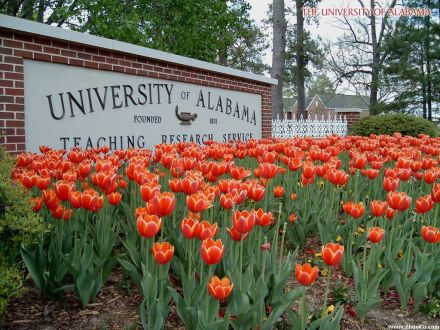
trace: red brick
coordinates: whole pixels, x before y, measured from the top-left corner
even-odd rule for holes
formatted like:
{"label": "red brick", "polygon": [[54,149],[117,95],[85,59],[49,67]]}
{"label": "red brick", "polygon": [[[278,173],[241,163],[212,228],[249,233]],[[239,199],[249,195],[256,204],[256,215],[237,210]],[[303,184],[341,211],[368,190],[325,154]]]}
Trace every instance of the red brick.
{"label": "red brick", "polygon": [[53,41],[52,42],[53,47],[62,48],[66,48],[64,49],[68,48],[68,44],[63,42]]}
{"label": "red brick", "polygon": [[57,63],[68,64],[68,59],[64,57],[60,56],[57,56],[53,55],[52,58],[52,62]]}
{"label": "red brick", "polygon": [[12,49],[3,47],[0,47],[0,54],[8,55],[12,55]]}
{"label": "red brick", "polygon": [[[13,103],[14,101],[14,97],[12,96],[7,96],[1,95],[1,92],[0,94],[0,102],[9,103]],[[7,107],[10,105],[8,104],[5,106]]]}
{"label": "red brick", "polygon": [[14,50],[14,54],[15,56],[19,56],[24,58],[28,58],[32,59],[33,57],[33,53],[29,51],[18,50]]}
{"label": "red brick", "polygon": [[99,63],[99,69],[108,70],[112,70],[112,65],[103,63]]}
{"label": "red brick", "polygon": [[4,144],[3,146],[5,147],[6,151],[16,151],[16,144]]}
{"label": "red brick", "polygon": [[84,51],[84,47],[75,45],[69,44],[69,49],[70,49],[77,52],[82,52]]}
{"label": "red brick", "polygon": [[24,104],[24,97],[15,97],[15,103],[18,104]]}
{"label": "red brick", "polygon": [[134,68],[141,69],[142,68],[142,64],[137,63],[135,62],[131,62],[131,66]]}
{"label": "red brick", "polygon": [[9,40],[7,39],[3,41],[3,46],[14,48],[23,48],[23,42],[16,41],[14,40]]}
{"label": "red brick", "polygon": [[9,80],[0,80],[0,86],[9,87],[13,87],[14,83],[13,85],[13,81]]}
{"label": "red brick", "polygon": [[43,48],[43,52],[52,54],[59,55],[60,53],[60,49],[51,47],[44,46],[46,47]]}
{"label": "red brick", "polygon": [[[101,56],[93,55],[92,58],[93,61],[104,62],[105,62],[105,57]],[[117,63],[117,62],[118,61],[114,62]]]}
{"label": "red brick", "polygon": [[0,144],[4,144],[6,139],[5,138],[4,136],[0,136]]}
{"label": "red brick", "polygon": [[46,54],[40,53],[34,53],[34,59],[38,60],[47,61],[51,61],[51,56]]}
{"label": "red brick", "polygon": [[77,56],[78,58],[88,60],[92,59],[92,56],[90,54],[82,53],[78,53]]}
{"label": "red brick", "polygon": [[13,71],[14,69],[13,65],[9,64],[0,64],[0,70],[3,71]]}
{"label": "red brick", "polygon": [[6,38],[13,39],[14,36],[12,32],[6,31],[0,31],[0,37],[2,38]]}
{"label": "red brick", "polygon": [[6,122],[6,126],[12,128],[12,127],[19,128],[23,128],[24,126],[24,121],[20,120],[7,120]]}
{"label": "red brick", "polygon": [[69,64],[72,65],[80,66],[84,66],[84,62],[83,60],[73,59],[69,59]]}
{"label": "red brick", "polygon": [[126,68],[125,71],[127,73],[132,74],[136,74],[137,70],[135,69],[130,68]]}
{"label": "red brick", "polygon": [[15,65],[14,68],[14,72],[23,73],[23,65]]}
{"label": "red brick", "polygon": [[22,128],[16,128],[15,131],[15,135],[25,135],[25,130]]}
{"label": "red brick", "polygon": [[22,112],[16,112],[15,115],[15,119],[20,120],[26,119],[24,117],[24,113]]}
{"label": "red brick", "polygon": [[21,64],[23,63],[23,59],[19,57],[5,56],[4,58],[4,62],[7,63],[17,64]]}
{"label": "red brick", "polygon": [[14,83],[14,87],[17,88],[24,88],[24,84],[23,81],[15,81]]}
{"label": "red brick", "polygon": [[113,70],[119,72],[125,72],[124,69],[124,67],[115,65],[113,65]]}
{"label": "red brick", "polygon": [[14,39],[27,42],[33,42],[34,40],[33,41],[33,36],[29,35],[24,35],[15,33],[14,38]]}
{"label": "red brick", "polygon": [[24,143],[25,141],[25,136],[7,136],[7,143]]}
{"label": "red brick", "polygon": [[98,54],[102,56],[106,56],[108,57],[112,56],[112,53],[109,52],[104,50],[99,50]]}
{"label": "red brick", "polygon": [[43,50],[42,46],[37,44],[25,43],[24,45],[24,49],[35,51],[42,52]]}
{"label": "red brick", "polygon": [[119,61],[116,59],[110,57],[106,57],[108,58],[105,58],[105,62],[107,63],[114,64],[119,64]]}
{"label": "red brick", "polygon": [[46,45],[51,46],[52,44],[52,40],[48,39],[42,39],[34,37],[34,43],[37,44]]}
{"label": "red brick", "polygon": [[61,55],[71,57],[76,57],[77,55],[77,53],[73,51],[67,50],[61,50]]}
{"label": "red brick", "polygon": [[1,112],[0,113],[0,119],[14,119],[14,113],[10,112],[7,112],[3,111]]}
{"label": "red brick", "polygon": [[17,144],[17,151],[21,151],[21,152],[25,151],[25,144]]}
{"label": "red brick", "polygon": [[119,65],[126,66],[131,66],[131,62],[123,60],[119,60]]}
{"label": "red brick", "polygon": [[18,80],[23,80],[24,76],[22,73],[6,72],[5,74],[5,78],[7,79]]}
{"label": "red brick", "polygon": [[5,93],[7,95],[18,95],[20,96],[24,95],[24,89],[12,88],[6,88]]}
{"label": "red brick", "polygon": [[84,65],[85,67],[92,68],[99,68],[99,64],[94,62],[86,61],[85,60]]}

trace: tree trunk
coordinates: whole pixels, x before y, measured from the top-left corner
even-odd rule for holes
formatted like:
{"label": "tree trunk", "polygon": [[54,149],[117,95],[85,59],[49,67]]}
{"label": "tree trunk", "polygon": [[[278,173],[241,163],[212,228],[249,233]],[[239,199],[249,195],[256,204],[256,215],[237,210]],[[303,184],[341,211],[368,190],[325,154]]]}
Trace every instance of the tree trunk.
{"label": "tree trunk", "polygon": [[423,60],[424,55],[422,51],[421,67],[421,71],[422,77],[421,81],[422,85],[422,100],[423,118],[425,118],[426,120],[427,116],[426,95],[426,79],[424,69],[424,58]]}
{"label": "tree trunk", "polygon": [[305,80],[304,73],[305,69],[304,48],[304,28],[303,5],[303,0],[296,0],[296,6],[297,28],[296,34],[297,46],[297,52],[296,56],[297,68],[297,120],[301,117],[305,119],[306,118],[305,107]]}
{"label": "tree trunk", "polygon": [[[427,115],[428,115],[427,119],[432,122],[432,79],[431,75],[430,44],[431,38],[430,23],[430,17],[428,14],[425,18],[425,26],[426,30],[425,39],[425,45],[426,67],[426,71],[427,93]],[[427,0],[427,8],[431,8],[431,0]]]}
{"label": "tree trunk", "polygon": [[379,76],[379,67],[380,55],[378,51],[378,46],[376,28],[376,17],[374,14],[374,6],[375,0],[370,0],[370,7],[372,11],[370,18],[371,34],[373,58],[372,59],[372,76],[370,92],[370,114],[375,116],[378,112],[377,105],[378,96]]}
{"label": "tree trunk", "polygon": [[284,114],[283,105],[283,78],[285,66],[286,31],[287,27],[284,10],[284,0],[273,0],[273,53],[272,62],[271,77],[278,80],[278,85],[272,85],[272,118],[278,118],[282,119]]}

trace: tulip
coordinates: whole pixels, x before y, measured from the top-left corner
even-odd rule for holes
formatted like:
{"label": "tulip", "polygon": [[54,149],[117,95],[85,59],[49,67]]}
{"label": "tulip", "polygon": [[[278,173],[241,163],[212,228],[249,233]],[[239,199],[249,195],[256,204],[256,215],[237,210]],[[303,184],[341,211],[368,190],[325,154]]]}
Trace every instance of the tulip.
{"label": "tulip", "polygon": [[278,166],[272,163],[265,162],[265,163],[260,164],[259,168],[262,177],[268,179],[272,178],[276,175],[278,170]]}
{"label": "tulip", "polygon": [[380,217],[385,215],[388,206],[386,202],[386,201],[373,200],[370,205],[370,209],[371,213],[374,217]]}
{"label": "tulip", "polygon": [[239,241],[243,240],[243,241],[249,236],[249,232],[243,234],[240,232],[234,227],[230,228],[226,228],[226,229],[230,236],[232,240],[237,241]]}
{"label": "tulip", "polygon": [[161,219],[157,216],[144,213],[137,218],[137,228],[140,235],[146,238],[151,238],[155,236],[159,231],[161,229],[162,223]]}
{"label": "tulip", "polygon": [[440,230],[437,228],[430,226],[422,226],[421,232],[422,238],[426,241],[430,243],[436,243],[440,242]]}
{"label": "tulip", "polygon": [[361,202],[359,203],[352,203],[351,207],[350,214],[353,218],[357,219],[363,216],[365,212],[365,207],[363,203]]}
{"label": "tulip", "polygon": [[397,211],[388,206],[386,211],[386,215],[387,219],[391,220],[391,219],[395,218],[394,217],[397,213]]}
{"label": "tulip", "polygon": [[174,254],[174,246],[167,242],[161,242],[163,243],[156,242],[153,244],[152,251],[153,255],[156,262],[161,265],[167,264],[172,258]]}
{"label": "tulip", "polygon": [[81,195],[81,203],[82,207],[92,212],[96,212],[100,210],[102,208],[103,204],[103,196],[99,196],[98,192],[92,189],[86,189]]}
{"label": "tulip", "polygon": [[181,181],[179,179],[175,178],[174,178],[170,180],[169,181],[169,187],[174,193],[178,193],[182,191]]}
{"label": "tulip", "polygon": [[346,214],[350,214],[352,209],[353,203],[350,201],[346,202],[342,205],[343,209]]}
{"label": "tulip", "polygon": [[329,243],[324,246],[323,246],[321,251],[322,253],[322,258],[325,263],[330,266],[337,267],[340,263],[342,259],[344,251],[344,246],[341,245],[337,243]]}
{"label": "tulip", "polygon": [[371,227],[369,231],[369,237],[368,235],[369,240],[373,243],[379,243],[383,238],[385,233],[384,229],[383,229],[379,227]]}
{"label": "tulip", "polygon": [[315,282],[318,276],[319,270],[317,266],[316,266],[312,268],[310,264],[308,263],[307,263],[303,265],[297,264],[295,270],[295,275],[297,279],[300,284],[305,286],[309,286]]}
{"label": "tulip", "polygon": [[161,192],[160,191],[161,186],[154,183],[145,183],[140,186],[140,190],[142,199],[146,202],[149,202],[154,195]]}
{"label": "tulip", "polygon": [[273,215],[272,212],[265,213],[260,207],[255,213],[256,224],[262,227],[264,227],[268,226],[272,223],[273,219]]}
{"label": "tulip", "polygon": [[122,196],[122,194],[118,192],[114,192],[107,195],[108,200],[111,205],[118,205],[120,203]]}
{"label": "tulip", "polygon": [[416,213],[421,214],[425,213],[430,211],[433,207],[434,202],[433,201],[430,194],[424,196],[422,196],[416,199],[415,205]]}
{"label": "tulip", "polygon": [[30,203],[32,206],[32,210],[36,212],[39,212],[41,210],[43,203],[43,199],[40,197],[30,198]]}
{"label": "tulip", "polygon": [[222,278],[224,279],[220,279],[216,276],[213,276],[210,281],[207,285],[208,291],[211,295],[213,297],[218,300],[223,300],[227,298],[230,294],[234,286],[227,277]]}
{"label": "tulip", "polygon": [[386,199],[388,204],[392,209],[396,210],[403,211],[409,208],[411,203],[411,197],[410,197],[404,192],[394,192],[390,191],[387,195]]}
{"label": "tulip", "polygon": [[234,228],[236,228],[239,232],[244,234],[248,232],[252,229],[255,224],[255,211],[253,210],[250,212],[246,210],[241,212],[237,209],[233,214],[232,219]]}
{"label": "tulip", "polygon": [[64,180],[59,180],[61,181],[57,181],[55,185],[55,192],[57,196],[60,200],[65,201],[69,200],[69,195],[72,190],[74,190],[75,187],[73,182],[69,182]]}
{"label": "tulip", "polygon": [[434,203],[440,203],[440,183],[438,183],[433,185],[431,193],[431,197]]}
{"label": "tulip", "polygon": [[389,177],[385,177],[384,180],[383,184],[384,188],[387,192],[394,191],[398,188],[400,180],[397,178]]}
{"label": "tulip", "polygon": [[81,200],[81,192],[77,191],[71,191],[69,197],[69,201],[72,207],[76,209],[78,209],[82,207]]}
{"label": "tulip", "polygon": [[173,212],[176,205],[176,200],[174,194],[169,192],[165,192],[163,193],[158,193],[154,195],[148,203],[148,205],[158,217],[164,217],[169,215]]}
{"label": "tulip", "polygon": [[57,207],[60,203],[60,201],[57,196],[54,190],[49,189],[42,191],[42,193],[43,199],[46,205],[46,206],[49,210],[56,209]]}
{"label": "tulip", "polygon": [[49,187],[50,183],[50,178],[46,177],[38,177],[36,181],[36,186],[41,190],[45,190]]}
{"label": "tulip", "polygon": [[349,179],[349,175],[344,171],[342,170],[338,170],[334,168],[330,168],[326,173],[325,178],[326,176],[327,180],[331,182],[332,184],[342,186],[346,185]]}
{"label": "tulip", "polygon": [[210,238],[203,240],[201,246],[201,257],[203,260],[207,265],[211,265],[218,264],[221,260],[224,254],[224,246],[222,243],[221,239],[219,239],[215,241],[211,238]]}
{"label": "tulip", "polygon": [[281,186],[276,186],[273,188],[274,194],[274,195],[277,199],[278,198],[283,196],[285,192],[283,187]]}
{"label": "tulip", "polygon": [[261,185],[251,185],[247,190],[247,194],[249,197],[251,199],[256,202],[257,202],[263,199],[264,197],[265,191],[265,187]]}
{"label": "tulip", "polygon": [[431,184],[435,182],[438,176],[437,172],[432,170],[426,170],[424,173],[424,179],[426,183]]}
{"label": "tulip", "polygon": [[190,211],[194,213],[198,213],[203,211],[211,207],[211,203],[203,193],[198,193],[187,196],[187,206]]}
{"label": "tulip", "polygon": [[199,221],[192,218],[184,218],[181,223],[180,226],[182,232],[184,236],[188,239],[192,239],[198,236],[200,232],[201,228]]}
{"label": "tulip", "polygon": [[203,221],[200,223],[200,227],[198,235],[199,239],[203,241],[204,240],[208,238],[212,238],[216,235],[218,230],[218,226],[215,222],[212,226],[209,222],[205,221]]}
{"label": "tulip", "polygon": [[181,191],[185,193],[187,195],[195,194],[200,188],[202,184],[202,180],[198,179],[190,178],[186,177],[188,178],[181,179]]}
{"label": "tulip", "polygon": [[304,163],[302,169],[302,177],[306,179],[307,180],[303,180],[307,182],[310,180],[314,178],[315,172],[315,167],[312,163],[308,162],[306,163]]}

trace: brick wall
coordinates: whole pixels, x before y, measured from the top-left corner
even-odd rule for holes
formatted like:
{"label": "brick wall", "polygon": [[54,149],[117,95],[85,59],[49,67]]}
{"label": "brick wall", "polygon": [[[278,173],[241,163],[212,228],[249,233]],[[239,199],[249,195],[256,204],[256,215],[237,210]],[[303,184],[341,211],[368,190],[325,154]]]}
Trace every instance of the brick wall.
{"label": "brick wall", "polygon": [[346,117],[347,121],[348,131],[351,128],[352,124],[360,119],[360,113],[358,112],[344,112],[339,114]]}
{"label": "brick wall", "polygon": [[212,72],[159,61],[143,57],[105,50],[68,42],[63,42],[53,39],[46,39],[35,36],[0,29],[0,142],[9,152],[14,153],[25,151],[24,81],[23,68],[23,59],[31,59],[41,61],[65,64],[82,67],[111,71],[188,83],[243,92],[260,94],[262,98],[262,137],[271,137],[271,85],[266,83],[254,81]]}

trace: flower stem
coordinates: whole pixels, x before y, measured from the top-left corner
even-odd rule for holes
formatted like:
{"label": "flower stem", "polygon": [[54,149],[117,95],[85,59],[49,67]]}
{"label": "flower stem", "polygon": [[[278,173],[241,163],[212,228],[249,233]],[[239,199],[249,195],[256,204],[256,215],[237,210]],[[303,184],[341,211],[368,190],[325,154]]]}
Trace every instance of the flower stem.
{"label": "flower stem", "polygon": [[330,285],[331,274],[332,270],[330,266],[328,269],[327,280],[325,292],[324,297],[324,305],[323,309],[322,316],[324,316],[327,308],[328,297]]}

